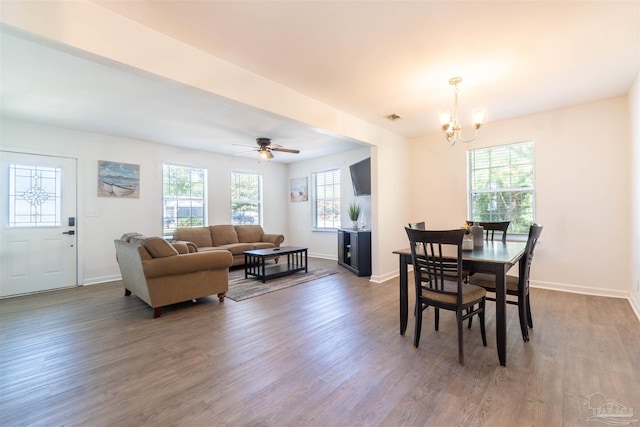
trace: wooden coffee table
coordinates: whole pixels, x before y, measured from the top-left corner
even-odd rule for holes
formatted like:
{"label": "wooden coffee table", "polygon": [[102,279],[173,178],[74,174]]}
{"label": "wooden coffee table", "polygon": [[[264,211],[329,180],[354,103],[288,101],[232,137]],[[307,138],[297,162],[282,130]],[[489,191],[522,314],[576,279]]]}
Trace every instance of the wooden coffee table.
{"label": "wooden coffee table", "polygon": [[[307,253],[308,248],[289,246],[284,246],[279,248],[261,249],[244,251],[245,261],[245,279],[251,276],[259,278],[264,284],[267,280],[292,274],[301,271],[308,272]],[[266,260],[286,256],[288,261],[266,266]]]}

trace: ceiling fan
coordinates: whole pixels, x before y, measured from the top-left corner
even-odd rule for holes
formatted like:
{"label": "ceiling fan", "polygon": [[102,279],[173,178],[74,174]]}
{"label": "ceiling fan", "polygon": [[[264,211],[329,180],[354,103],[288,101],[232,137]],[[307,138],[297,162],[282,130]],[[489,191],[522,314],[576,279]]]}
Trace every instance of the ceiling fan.
{"label": "ceiling fan", "polygon": [[291,149],[285,148],[277,144],[272,144],[271,139],[262,137],[255,139],[259,147],[257,150],[250,150],[253,151],[257,151],[261,159],[266,160],[270,159],[274,157],[271,151],[276,151],[297,154],[301,152],[296,149]]}

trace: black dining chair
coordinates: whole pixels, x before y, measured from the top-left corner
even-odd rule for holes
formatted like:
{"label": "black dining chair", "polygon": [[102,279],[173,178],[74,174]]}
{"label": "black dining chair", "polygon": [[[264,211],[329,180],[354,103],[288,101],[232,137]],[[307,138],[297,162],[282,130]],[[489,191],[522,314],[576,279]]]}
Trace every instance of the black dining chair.
{"label": "black dining chair", "polygon": [[[494,241],[495,233],[497,230],[498,234],[502,232],[501,242],[506,243],[507,233],[508,228],[510,224],[510,221],[490,222],[477,222],[467,220],[466,222],[468,225],[472,225],[476,223],[484,228],[484,239],[488,241]],[[475,271],[464,270],[467,276],[471,276],[475,274]],[[471,327],[471,318],[469,322],[469,327]]]}
{"label": "black dining chair", "polygon": [[[464,365],[463,342],[463,321],[477,314],[480,319],[480,326],[483,345],[487,346],[484,317],[486,290],[481,287],[463,283],[462,268],[462,241],[464,234],[464,229],[440,231],[421,230],[405,227],[410,243],[414,273],[415,289],[416,294],[414,344],[415,348],[419,346],[422,322],[422,312],[431,305],[435,310],[435,330],[439,330],[439,309],[455,311],[458,330],[458,349],[460,365]],[[442,251],[448,246],[455,256],[447,255]]]}
{"label": "black dining chair", "polygon": [[[507,231],[511,221],[486,222],[479,222],[475,221],[484,228],[485,237],[484,235],[485,240],[494,240],[494,235],[497,231],[498,233],[502,232],[502,242],[506,242],[507,235]],[[472,225],[476,222],[467,220],[467,225]]]}
{"label": "black dining chair", "polygon": [[[518,277],[508,275],[506,281],[506,294],[518,297],[516,301],[507,300],[507,303],[517,305],[518,307],[521,330],[523,339],[525,342],[529,341],[528,328],[533,328],[529,290],[530,271],[535,247],[543,229],[541,225],[535,223],[530,226],[528,238],[523,257],[523,262],[519,262],[519,271]],[[476,273],[469,278],[469,283],[483,288],[490,292],[495,292],[496,286],[495,279],[495,275],[483,273]],[[489,300],[495,301],[495,298],[486,297]]]}

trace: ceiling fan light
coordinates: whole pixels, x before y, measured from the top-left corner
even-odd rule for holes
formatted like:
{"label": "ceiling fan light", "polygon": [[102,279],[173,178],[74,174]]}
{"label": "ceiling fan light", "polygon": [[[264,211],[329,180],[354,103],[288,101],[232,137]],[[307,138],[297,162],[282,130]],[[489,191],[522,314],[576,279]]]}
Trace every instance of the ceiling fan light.
{"label": "ceiling fan light", "polygon": [[270,159],[274,157],[272,153],[268,150],[265,148],[263,148],[258,151],[260,158],[266,160]]}

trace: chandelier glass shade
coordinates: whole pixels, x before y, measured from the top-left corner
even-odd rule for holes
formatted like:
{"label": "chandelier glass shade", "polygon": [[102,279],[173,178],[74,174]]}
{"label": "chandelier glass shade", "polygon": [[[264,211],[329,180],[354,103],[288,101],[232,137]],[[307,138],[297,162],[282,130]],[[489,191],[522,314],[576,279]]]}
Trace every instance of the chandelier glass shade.
{"label": "chandelier glass shade", "polygon": [[475,108],[472,110],[472,114],[474,133],[472,137],[468,139],[463,138],[461,134],[461,127],[458,121],[458,98],[459,90],[458,86],[462,81],[462,77],[454,77],[449,80],[449,84],[454,86],[454,102],[453,115],[451,109],[441,110],[440,113],[440,121],[442,129],[445,133],[447,141],[448,141],[452,147],[456,142],[458,140],[465,142],[471,142],[477,137],[478,130],[484,121],[485,112],[485,108]]}

